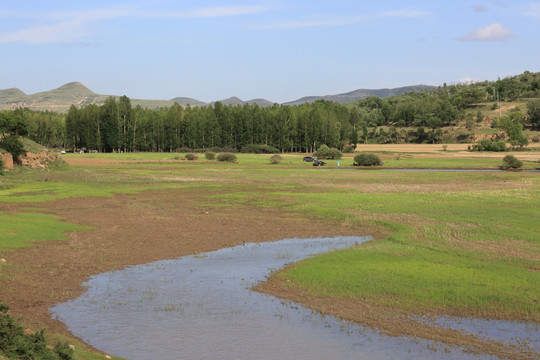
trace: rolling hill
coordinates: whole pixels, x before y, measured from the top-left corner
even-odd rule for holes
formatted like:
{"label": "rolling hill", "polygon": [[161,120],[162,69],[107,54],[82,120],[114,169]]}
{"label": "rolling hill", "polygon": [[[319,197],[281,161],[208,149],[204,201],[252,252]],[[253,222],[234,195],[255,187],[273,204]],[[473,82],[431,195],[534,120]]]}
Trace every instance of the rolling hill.
{"label": "rolling hill", "polygon": [[389,89],[360,89],[345,93],[335,95],[317,96],[307,96],[291,102],[284,103],[284,105],[299,105],[307,102],[310,103],[319,100],[325,100],[340,103],[348,103],[360,100],[370,96],[376,96],[381,98],[390,97],[396,95],[402,94],[409,91],[430,89],[435,88],[435,86],[421,85],[416,85],[412,86]]}
{"label": "rolling hill", "polygon": [[[35,110],[46,110],[66,113],[72,104],[79,107],[91,104],[103,104],[110,95],[103,95],[95,93],[79,82],[71,82],[58,88],[29,95],[17,88],[12,88],[0,90],[0,109],[12,109],[26,107]],[[321,99],[341,103],[350,103],[370,96],[387,97],[404,93],[408,91],[435,88],[432,86],[417,85],[390,89],[380,89],[376,90],[360,89],[345,93],[334,95],[304,97],[284,104],[285,105],[296,105],[313,102]],[[170,100],[155,100],[131,99],[132,105],[153,109],[171,106],[176,102],[184,106],[207,106],[216,102],[208,103],[187,97],[177,97]],[[272,106],[274,102],[264,99],[256,99],[244,101],[235,96],[219,101],[225,105],[230,105],[234,106],[248,104],[256,104],[261,107]],[[120,96],[112,95],[117,98]]]}

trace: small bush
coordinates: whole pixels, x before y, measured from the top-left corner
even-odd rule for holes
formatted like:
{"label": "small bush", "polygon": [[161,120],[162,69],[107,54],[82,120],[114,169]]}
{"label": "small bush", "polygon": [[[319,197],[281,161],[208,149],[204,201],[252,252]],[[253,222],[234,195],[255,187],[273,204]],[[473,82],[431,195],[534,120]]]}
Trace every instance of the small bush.
{"label": "small bush", "polygon": [[355,150],[355,146],[352,144],[347,144],[343,146],[343,152],[346,153],[354,153]]}
{"label": "small bush", "polygon": [[43,330],[34,333],[26,334],[24,329],[18,322],[18,321],[8,314],[9,307],[0,301],[0,354],[5,356],[9,359],[32,359],[55,360],[69,360],[73,359],[73,352],[68,344],[57,344],[55,348],[51,349],[48,348]]}
{"label": "small bush", "polygon": [[192,152],[192,149],[188,147],[181,147],[176,149],[176,152],[183,153],[187,153]]}
{"label": "small bush", "polygon": [[19,163],[19,156],[25,153],[24,146],[18,135],[9,135],[3,139],[0,143],[0,148],[4,148],[7,152],[11,153],[15,162]]}
{"label": "small bush", "polygon": [[266,145],[262,144],[264,145],[249,144],[242,147],[241,152],[244,153],[266,154],[270,154],[274,153],[279,152],[279,149]]}
{"label": "small bush", "polygon": [[198,156],[196,154],[192,153],[188,153],[185,155],[185,159],[190,161],[197,160],[198,160]]}
{"label": "small bush", "polygon": [[226,162],[235,162],[237,161],[237,157],[235,154],[231,153],[221,153],[217,155],[217,161]]}
{"label": "small bush", "polygon": [[216,154],[215,153],[211,151],[208,151],[204,153],[205,158],[208,160],[215,160],[216,156]]}
{"label": "small bush", "polygon": [[379,166],[383,165],[383,163],[379,157],[377,155],[368,153],[362,153],[360,154],[355,156],[354,159],[354,166]]}
{"label": "small bush", "polygon": [[313,154],[316,157],[320,159],[341,159],[342,155],[342,154],[338,149],[334,148],[330,148],[326,145],[321,145],[317,151]]}
{"label": "small bush", "polygon": [[505,169],[517,169],[522,167],[523,165],[522,161],[521,161],[514,156],[512,155],[506,155],[503,160],[503,163],[502,168]]}
{"label": "small bush", "polygon": [[278,164],[282,161],[282,157],[280,155],[276,154],[274,155],[270,158],[270,162],[273,164]]}
{"label": "small bush", "polygon": [[503,152],[507,150],[506,143],[503,141],[495,141],[489,140],[485,139],[487,140],[482,140],[477,144],[474,145],[473,148],[474,151],[488,151],[499,152]]}

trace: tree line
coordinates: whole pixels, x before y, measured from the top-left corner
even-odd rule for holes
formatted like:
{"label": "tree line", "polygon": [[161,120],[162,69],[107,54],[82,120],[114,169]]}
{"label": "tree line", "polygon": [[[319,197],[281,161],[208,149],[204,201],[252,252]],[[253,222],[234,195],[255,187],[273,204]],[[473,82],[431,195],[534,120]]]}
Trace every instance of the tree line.
{"label": "tree line", "polygon": [[105,152],[118,151],[145,151],[172,152],[181,149],[196,149],[227,148],[239,150],[247,145],[262,144],[276,148],[283,152],[295,152],[312,151],[322,144],[334,147],[341,147],[343,142],[350,142],[350,135],[354,128],[354,120],[345,106],[329,102],[322,102],[295,107],[285,106],[260,107],[256,105],[226,106],[219,102],[207,107],[183,107],[177,104],[170,107],[151,110],[137,106],[133,108],[129,98],[122,96],[117,100],[110,96],[102,106],[89,105],[79,109],[74,106],[70,107],[65,119],[66,143],[73,148],[90,148]]}
{"label": "tree line", "polygon": [[[103,152],[122,151],[126,152],[139,151],[170,152],[184,150],[223,148],[239,150],[251,145],[265,145],[283,152],[313,152],[323,144],[344,151],[355,147],[359,143],[436,143],[445,140],[442,128],[465,120],[466,110],[479,103],[532,98],[521,116],[511,115],[510,121],[537,129],[540,125],[540,74],[527,72],[522,75],[493,82],[468,84],[446,85],[430,90],[414,91],[388,98],[369,97],[352,104],[341,104],[322,100],[297,106],[277,105],[262,107],[255,105],[225,105],[219,102],[203,107],[184,107],[178,104],[158,109],[149,109],[138,106],[133,107],[128,97],[110,97],[101,105],[90,104],[80,108],[72,105],[67,114],[21,109],[0,112],[0,138],[7,138],[11,135],[24,135],[45,146],[70,149],[93,149]],[[504,119],[498,123],[501,128],[510,129],[512,124]]]}

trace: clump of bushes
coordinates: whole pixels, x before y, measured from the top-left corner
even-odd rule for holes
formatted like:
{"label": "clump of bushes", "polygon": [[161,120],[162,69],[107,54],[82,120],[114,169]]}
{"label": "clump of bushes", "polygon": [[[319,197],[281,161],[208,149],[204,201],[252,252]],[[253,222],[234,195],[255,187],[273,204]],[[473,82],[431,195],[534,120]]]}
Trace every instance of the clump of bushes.
{"label": "clump of bushes", "polygon": [[382,161],[377,155],[369,153],[363,153],[356,155],[354,158],[354,166],[379,166],[384,165]]}
{"label": "clump of bushes", "polygon": [[241,152],[244,153],[265,154],[270,154],[274,153],[279,152],[279,149],[267,145],[263,145],[249,144],[242,147]]}
{"label": "clump of bushes", "polygon": [[523,166],[523,162],[512,155],[506,155],[503,160],[503,163],[502,168],[506,170],[507,169],[517,169],[522,167]]}
{"label": "clump of bushes", "polygon": [[345,153],[354,153],[356,146],[353,144],[345,144],[343,147],[342,152]]}
{"label": "clump of bushes", "polygon": [[237,161],[237,157],[236,154],[230,153],[221,153],[217,155],[217,161],[226,162],[235,162]]}
{"label": "clump of bushes", "polygon": [[471,151],[485,151],[502,152],[507,151],[506,143],[503,141],[495,141],[484,139],[486,140],[481,140],[478,144],[474,144],[471,149]]}
{"label": "clump of bushes", "polygon": [[320,159],[341,159],[342,155],[342,154],[338,149],[334,148],[330,148],[326,145],[321,145],[317,151],[313,154],[316,157]]}
{"label": "clump of bushes", "polygon": [[52,349],[48,348],[44,334],[44,330],[37,332],[32,332],[23,328],[13,317],[8,314],[9,307],[0,301],[0,353],[10,359],[32,359],[55,360],[73,360],[73,349],[66,343],[59,343]]}
{"label": "clump of bushes", "polygon": [[204,153],[205,158],[208,160],[215,160],[216,156],[216,154],[215,153],[211,151],[208,151]]}
{"label": "clump of bushes", "polygon": [[12,154],[14,162],[20,163],[19,157],[25,153],[24,146],[18,135],[10,135],[3,138],[0,142],[0,148],[4,149],[8,152]]}
{"label": "clump of bushes", "polygon": [[190,161],[197,160],[198,160],[198,156],[196,154],[192,153],[188,153],[185,155],[185,159]]}
{"label": "clump of bushes", "polygon": [[270,162],[273,164],[279,164],[282,160],[282,159],[281,155],[275,154],[270,158]]}

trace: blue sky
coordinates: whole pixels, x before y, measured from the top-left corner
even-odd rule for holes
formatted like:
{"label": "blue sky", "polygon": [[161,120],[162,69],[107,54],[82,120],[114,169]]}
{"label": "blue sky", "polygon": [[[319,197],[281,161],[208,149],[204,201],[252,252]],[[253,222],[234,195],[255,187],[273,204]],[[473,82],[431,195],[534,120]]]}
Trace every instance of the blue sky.
{"label": "blue sky", "polygon": [[294,100],[302,96],[336,94],[363,88],[378,89],[420,84],[436,85],[477,80],[492,80],[529,71],[540,71],[540,0],[414,1],[366,1],[354,0],[312,1],[256,0],[197,1],[147,0],[129,1],[107,0],[82,1],[68,0],[3,0],[0,9],[0,89],[16,87],[29,94],[58,87],[68,82],[80,81],[97,93],[128,96],[132,98],[165,99],[182,96],[211,101],[237,96],[244,100],[263,98],[278,102]]}

